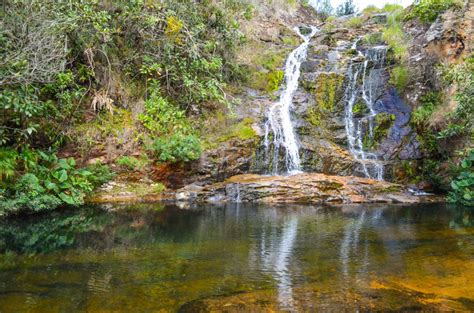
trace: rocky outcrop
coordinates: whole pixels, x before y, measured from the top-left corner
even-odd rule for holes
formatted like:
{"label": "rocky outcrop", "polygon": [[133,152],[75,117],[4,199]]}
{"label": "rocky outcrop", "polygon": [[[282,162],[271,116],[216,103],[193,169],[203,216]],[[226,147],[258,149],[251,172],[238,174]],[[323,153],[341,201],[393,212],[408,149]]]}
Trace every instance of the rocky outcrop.
{"label": "rocky outcrop", "polygon": [[322,174],[303,173],[291,176],[264,176],[252,174],[234,176],[223,182],[201,187],[194,185],[188,186],[176,192],[176,200],[181,201],[208,202],[251,202],[274,203],[414,203],[428,201],[436,201],[441,199],[434,197],[420,197],[414,195],[401,185],[355,177],[330,176]]}

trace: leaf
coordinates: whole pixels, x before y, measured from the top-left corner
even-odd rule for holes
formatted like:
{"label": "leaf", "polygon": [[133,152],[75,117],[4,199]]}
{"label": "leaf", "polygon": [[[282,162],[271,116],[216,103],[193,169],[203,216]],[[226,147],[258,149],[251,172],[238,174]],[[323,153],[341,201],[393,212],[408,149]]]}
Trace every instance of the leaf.
{"label": "leaf", "polygon": [[45,187],[49,190],[53,190],[57,189],[57,185],[54,183],[48,180],[46,181],[45,182]]}
{"label": "leaf", "polygon": [[58,195],[61,200],[66,203],[70,205],[75,205],[76,203],[73,197],[70,196],[64,193],[61,193]]}
{"label": "leaf", "polygon": [[68,175],[66,170],[62,169],[64,170],[62,170],[58,172],[55,173],[59,173],[58,174],[56,178],[61,182],[65,182],[68,178]]}

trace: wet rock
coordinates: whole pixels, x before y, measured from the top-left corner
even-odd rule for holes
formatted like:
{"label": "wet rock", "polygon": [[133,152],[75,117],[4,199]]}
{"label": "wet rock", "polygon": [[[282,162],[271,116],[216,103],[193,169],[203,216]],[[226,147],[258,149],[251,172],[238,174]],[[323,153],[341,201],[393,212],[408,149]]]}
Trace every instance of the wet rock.
{"label": "wet rock", "polygon": [[234,202],[238,199],[243,202],[284,203],[367,203],[371,202],[384,203],[414,203],[426,201],[440,201],[438,197],[419,197],[414,195],[401,185],[355,177],[330,176],[322,174],[304,173],[298,175],[288,176],[263,176],[252,174],[234,176],[224,182],[206,186],[197,192],[195,202],[213,202],[217,201]]}

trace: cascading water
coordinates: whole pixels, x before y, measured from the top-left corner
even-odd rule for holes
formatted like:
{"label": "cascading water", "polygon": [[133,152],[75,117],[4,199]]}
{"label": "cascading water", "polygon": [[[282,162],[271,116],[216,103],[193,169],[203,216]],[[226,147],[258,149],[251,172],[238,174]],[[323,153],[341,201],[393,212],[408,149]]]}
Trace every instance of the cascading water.
{"label": "cascading water", "polygon": [[[297,139],[291,118],[290,110],[293,104],[293,97],[298,88],[298,84],[301,72],[300,71],[301,63],[306,59],[308,46],[311,38],[317,33],[318,29],[312,26],[309,33],[305,35],[301,33],[299,28],[294,29],[297,33],[304,41],[301,45],[290,53],[285,65],[285,81],[286,85],[280,96],[279,101],[272,105],[268,111],[267,116],[267,121],[265,125],[265,138],[264,142],[265,150],[265,155],[269,154],[270,145],[273,144],[273,150],[272,161],[273,167],[272,171],[274,175],[279,173],[278,165],[281,149],[284,149],[286,171],[291,174],[300,172],[301,170]],[[273,134],[272,143],[270,141],[270,132]]]}
{"label": "cascading water", "polygon": [[[384,172],[383,164],[379,161],[376,154],[366,151],[364,145],[364,136],[368,136],[373,139],[374,118],[376,114],[374,106],[380,91],[380,72],[383,68],[385,63],[387,50],[387,46],[379,46],[370,48],[364,53],[357,48],[360,38],[354,43],[353,48],[357,51],[358,55],[356,59],[352,60],[348,72],[349,82],[346,91],[345,126],[349,145],[350,152],[361,165],[365,176],[372,179],[383,180]],[[361,98],[367,109],[368,113],[360,118],[354,118],[354,106]],[[363,58],[363,63],[359,60]]]}

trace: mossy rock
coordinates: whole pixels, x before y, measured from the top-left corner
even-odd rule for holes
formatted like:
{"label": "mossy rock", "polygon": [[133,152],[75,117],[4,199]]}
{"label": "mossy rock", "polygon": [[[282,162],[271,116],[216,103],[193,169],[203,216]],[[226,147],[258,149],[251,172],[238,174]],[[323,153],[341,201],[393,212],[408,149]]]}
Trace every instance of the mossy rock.
{"label": "mossy rock", "polygon": [[371,137],[368,131],[364,137],[363,142],[364,148],[369,149],[376,149],[387,136],[396,118],[397,117],[393,114],[384,113],[380,113],[376,115],[376,116],[373,122],[374,123],[373,132],[373,136]]}
{"label": "mossy rock", "polygon": [[321,73],[318,77],[316,81],[315,91],[315,96],[316,102],[318,107],[327,112],[333,112],[336,106],[336,104],[340,99],[343,93],[342,90],[344,80],[344,76],[337,73],[331,72],[333,73]]}

